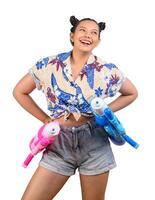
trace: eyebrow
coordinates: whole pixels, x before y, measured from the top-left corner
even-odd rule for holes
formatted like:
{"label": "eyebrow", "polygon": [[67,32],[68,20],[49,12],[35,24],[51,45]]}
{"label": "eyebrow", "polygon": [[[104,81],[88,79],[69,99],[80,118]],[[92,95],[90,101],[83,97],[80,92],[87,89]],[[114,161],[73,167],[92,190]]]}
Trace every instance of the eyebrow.
{"label": "eyebrow", "polygon": [[[79,28],[83,28],[87,29],[87,28],[83,26],[79,26]],[[99,31],[96,29],[90,29],[92,30]]]}

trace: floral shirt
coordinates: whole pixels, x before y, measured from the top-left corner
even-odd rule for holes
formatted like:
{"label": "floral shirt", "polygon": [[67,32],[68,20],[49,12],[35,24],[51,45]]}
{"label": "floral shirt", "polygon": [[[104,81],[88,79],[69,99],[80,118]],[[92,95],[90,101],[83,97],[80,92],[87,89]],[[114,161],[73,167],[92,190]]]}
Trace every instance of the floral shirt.
{"label": "floral shirt", "polygon": [[120,89],[125,79],[124,75],[122,73],[114,64],[103,61],[95,55],[91,54],[87,62],[83,67],[75,81],[74,79],[73,81],[70,61],[71,51],[70,52],[62,53],[55,56],[52,56],[41,59],[31,68],[29,72],[32,76],[36,84],[36,87],[40,90],[42,90],[46,97],[47,101],[48,109],[51,113],[51,118],[58,118],[62,116],[66,119],[72,113],[77,121],[81,115],[88,116],[93,116],[92,111],[90,105],[90,101],[95,97],[105,98],[110,96],[114,96]]}

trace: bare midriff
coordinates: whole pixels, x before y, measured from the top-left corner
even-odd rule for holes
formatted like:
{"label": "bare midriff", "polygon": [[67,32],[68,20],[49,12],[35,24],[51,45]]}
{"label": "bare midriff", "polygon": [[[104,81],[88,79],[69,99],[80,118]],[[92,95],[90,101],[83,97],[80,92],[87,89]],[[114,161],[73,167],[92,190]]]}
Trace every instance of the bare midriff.
{"label": "bare midriff", "polygon": [[61,117],[54,120],[55,121],[57,121],[60,125],[69,126],[76,126],[84,124],[89,121],[90,121],[90,120],[92,117],[81,116],[77,122],[76,120],[72,114],[71,113],[67,120],[64,119],[64,116]]}

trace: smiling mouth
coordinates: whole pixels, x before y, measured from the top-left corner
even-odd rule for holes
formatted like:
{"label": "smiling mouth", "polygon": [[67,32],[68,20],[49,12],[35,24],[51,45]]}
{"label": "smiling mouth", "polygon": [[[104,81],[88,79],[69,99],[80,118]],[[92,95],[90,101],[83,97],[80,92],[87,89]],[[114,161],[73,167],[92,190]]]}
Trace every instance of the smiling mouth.
{"label": "smiling mouth", "polygon": [[92,42],[87,40],[80,40],[81,43],[88,46],[92,44]]}

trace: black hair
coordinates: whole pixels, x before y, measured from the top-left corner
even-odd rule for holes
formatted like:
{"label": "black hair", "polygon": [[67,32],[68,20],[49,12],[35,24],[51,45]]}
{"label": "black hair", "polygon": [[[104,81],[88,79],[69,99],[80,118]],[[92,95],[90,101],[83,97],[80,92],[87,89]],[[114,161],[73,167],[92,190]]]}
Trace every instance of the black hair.
{"label": "black hair", "polygon": [[103,30],[104,30],[106,26],[105,22],[99,22],[99,24],[96,20],[89,18],[84,18],[80,20],[78,20],[75,16],[71,16],[70,18],[70,22],[72,26],[70,30],[73,34],[74,33],[76,29],[80,22],[87,20],[95,22],[98,26],[99,28],[99,33]]}

